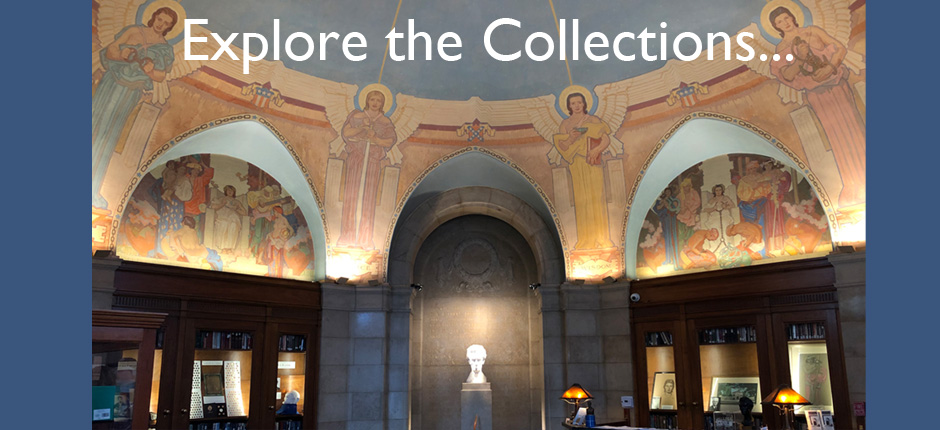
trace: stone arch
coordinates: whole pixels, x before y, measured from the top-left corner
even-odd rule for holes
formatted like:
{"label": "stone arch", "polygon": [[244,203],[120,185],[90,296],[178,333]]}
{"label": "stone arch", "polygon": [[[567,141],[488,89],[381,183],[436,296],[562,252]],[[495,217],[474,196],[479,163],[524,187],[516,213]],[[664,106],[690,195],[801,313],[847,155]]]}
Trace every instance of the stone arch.
{"label": "stone arch", "polygon": [[636,279],[636,246],[646,214],[659,194],[671,180],[696,163],[718,156],[735,153],[750,153],[774,158],[799,171],[809,182],[825,210],[832,237],[837,238],[838,224],[834,207],[826,191],[807,163],[790,150],[784,143],[766,131],[751,123],[725,114],[706,112],[695,112],[679,120],[659,141],[648,156],[635,180],[635,185],[628,196],[620,242],[624,247],[624,257],[625,271],[628,278]]}
{"label": "stone arch", "polygon": [[485,215],[504,221],[523,235],[535,255],[539,278],[538,282],[548,284],[558,284],[564,281],[564,257],[558,239],[536,211],[519,197],[498,189],[476,186],[448,190],[425,201],[416,208],[407,219],[401,221],[395,228],[395,234],[389,251],[388,280],[391,285],[409,285],[413,280],[413,266],[421,244],[433,231],[446,222],[465,215]]}
{"label": "stone arch", "polygon": [[[224,155],[240,159],[255,165],[273,176],[294,199],[307,219],[314,247],[314,280],[324,279],[326,271],[326,245],[328,237],[320,196],[314,185],[311,175],[293,147],[281,133],[265,118],[252,114],[240,114],[221,118],[199,125],[181,133],[155,150],[148,159],[143,162],[123,193],[111,230],[117,232],[129,198],[134,191],[140,178],[151,170],[151,166],[162,165],[168,161],[188,155],[203,153]],[[112,234],[110,248],[114,248],[117,234]]]}

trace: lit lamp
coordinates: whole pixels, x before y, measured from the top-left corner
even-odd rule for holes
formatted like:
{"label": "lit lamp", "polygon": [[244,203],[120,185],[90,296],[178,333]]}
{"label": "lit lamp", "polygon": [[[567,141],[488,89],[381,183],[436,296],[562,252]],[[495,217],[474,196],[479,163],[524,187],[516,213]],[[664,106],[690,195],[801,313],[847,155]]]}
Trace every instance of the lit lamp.
{"label": "lit lamp", "polygon": [[762,401],[762,403],[768,403],[772,404],[780,409],[780,413],[784,416],[785,429],[789,430],[793,428],[793,418],[794,406],[801,405],[810,405],[811,402],[795,391],[787,384],[781,384]]}
{"label": "lit lamp", "polygon": [[593,399],[593,397],[577,383],[572,385],[569,389],[565,391],[561,397],[564,400],[569,404],[575,405],[574,413],[572,414],[572,418],[576,415],[579,409],[579,402],[582,400],[586,400]]}

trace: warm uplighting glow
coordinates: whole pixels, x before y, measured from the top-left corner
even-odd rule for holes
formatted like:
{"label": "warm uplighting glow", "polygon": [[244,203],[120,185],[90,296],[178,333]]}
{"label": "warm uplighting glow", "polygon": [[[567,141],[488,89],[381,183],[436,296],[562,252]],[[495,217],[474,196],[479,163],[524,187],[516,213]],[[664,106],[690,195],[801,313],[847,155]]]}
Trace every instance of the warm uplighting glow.
{"label": "warm uplighting glow", "polygon": [[[593,397],[585,390],[578,384],[573,384],[568,390],[564,392],[561,398],[571,403],[575,403],[580,400],[585,399],[592,399]],[[574,402],[570,401],[574,400]]]}
{"label": "warm uplighting glow", "polygon": [[865,204],[854,206],[850,208],[840,208],[837,217],[839,224],[839,228],[832,241],[837,244],[861,244],[866,242],[866,213]]}

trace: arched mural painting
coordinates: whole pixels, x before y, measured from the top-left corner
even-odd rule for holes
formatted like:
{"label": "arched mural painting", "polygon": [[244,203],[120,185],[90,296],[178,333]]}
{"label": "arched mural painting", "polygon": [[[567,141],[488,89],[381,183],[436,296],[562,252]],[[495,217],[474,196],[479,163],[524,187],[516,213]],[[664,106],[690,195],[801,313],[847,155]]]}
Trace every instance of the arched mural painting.
{"label": "arched mural painting", "polygon": [[691,167],[672,180],[659,196],[645,218],[637,249],[637,263],[636,272],[639,277],[651,277],[698,270],[709,270],[751,265],[763,262],[825,254],[832,250],[832,240],[825,212],[810,184],[799,172],[779,161],[765,156],[750,154],[730,154],[709,159]]}
{"label": "arched mural painting", "polygon": [[116,244],[117,253],[123,259],[138,260],[213,270],[298,279],[312,279],[314,263],[313,243],[305,216],[293,199],[270,174],[243,160],[216,154],[195,154],[171,160],[150,170],[139,182],[129,200],[121,222]]}

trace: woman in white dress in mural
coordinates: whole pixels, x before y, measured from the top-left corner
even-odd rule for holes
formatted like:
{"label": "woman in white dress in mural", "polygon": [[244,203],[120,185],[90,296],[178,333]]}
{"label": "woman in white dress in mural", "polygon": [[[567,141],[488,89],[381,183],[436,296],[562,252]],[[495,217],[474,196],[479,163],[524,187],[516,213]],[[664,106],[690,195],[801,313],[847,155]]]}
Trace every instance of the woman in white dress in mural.
{"label": "woman in white dress in mural", "polygon": [[702,230],[718,229],[719,235],[718,240],[707,240],[705,247],[713,252],[721,248],[723,244],[730,245],[727,241],[726,232],[726,227],[734,223],[731,210],[737,206],[728,196],[724,194],[725,188],[723,184],[718,184],[712,187],[712,196],[702,208],[701,215]]}
{"label": "woman in white dress in mural", "polygon": [[213,202],[211,207],[216,211],[214,226],[214,248],[221,252],[233,252],[237,246],[241,228],[241,218],[247,215],[247,210],[243,204],[237,200],[235,187],[231,185],[226,185],[223,190],[225,194]]}

